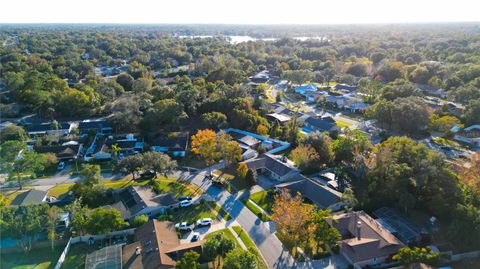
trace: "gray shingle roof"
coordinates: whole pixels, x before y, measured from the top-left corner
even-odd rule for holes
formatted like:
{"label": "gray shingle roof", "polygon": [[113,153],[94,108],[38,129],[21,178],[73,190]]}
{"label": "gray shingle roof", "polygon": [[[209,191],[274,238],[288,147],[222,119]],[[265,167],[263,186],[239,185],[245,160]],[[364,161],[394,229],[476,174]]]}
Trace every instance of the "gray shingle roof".
{"label": "gray shingle roof", "polygon": [[31,189],[16,196],[14,200],[12,201],[10,205],[23,206],[23,205],[32,204],[38,204],[42,203],[48,192],[46,191],[37,190]]}
{"label": "gray shingle roof", "polygon": [[254,160],[249,161],[247,162],[247,166],[252,169],[255,169],[266,168],[271,171],[280,176],[284,176],[291,172],[292,171],[297,171],[297,169],[290,163],[292,162],[285,162],[278,159],[275,155],[265,154]]}

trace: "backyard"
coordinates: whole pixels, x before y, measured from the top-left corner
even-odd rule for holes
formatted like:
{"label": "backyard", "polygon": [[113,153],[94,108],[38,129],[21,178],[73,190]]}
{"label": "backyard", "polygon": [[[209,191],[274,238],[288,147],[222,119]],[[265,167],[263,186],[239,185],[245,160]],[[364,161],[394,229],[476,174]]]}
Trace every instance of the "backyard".
{"label": "backyard", "polygon": [[0,268],[17,269],[46,269],[53,268],[57,262],[64,247],[65,246],[56,246],[53,252],[50,247],[36,248],[32,249],[29,253],[25,254],[23,252],[17,253],[1,253]]}

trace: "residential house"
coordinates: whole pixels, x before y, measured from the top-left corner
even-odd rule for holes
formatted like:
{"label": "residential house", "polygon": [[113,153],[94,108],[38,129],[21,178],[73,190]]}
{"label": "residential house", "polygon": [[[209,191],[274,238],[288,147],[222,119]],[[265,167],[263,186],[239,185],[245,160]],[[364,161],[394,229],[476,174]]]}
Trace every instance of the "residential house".
{"label": "residential house", "polygon": [[250,169],[256,170],[259,173],[267,176],[275,180],[282,182],[294,179],[296,177],[300,174],[300,170],[296,168],[295,164],[285,156],[280,156],[269,154],[264,154],[255,159],[246,161],[247,167]]}
{"label": "residential house", "polygon": [[150,146],[152,150],[162,152],[170,155],[173,157],[185,157],[188,147],[188,134],[189,133],[174,137],[159,137],[151,142]]}
{"label": "residential house", "polygon": [[362,102],[353,102],[351,103],[346,105],[345,108],[350,111],[356,113],[363,113],[369,106],[369,104]]}
{"label": "residential house", "polygon": [[89,148],[87,150],[84,157],[85,161],[94,160],[107,160],[112,159],[114,151],[113,146],[119,147],[119,151],[117,153],[119,158],[129,155],[134,155],[143,150],[143,142],[137,140],[134,136],[130,134],[123,137],[119,137],[115,138],[112,136],[108,136],[101,134],[97,134]]}
{"label": "residential house", "polygon": [[264,83],[268,81],[270,77],[269,72],[266,70],[264,70],[260,72],[253,76],[249,77],[250,81],[251,81],[255,83]]}
{"label": "residential house", "polygon": [[458,142],[472,146],[473,149],[480,149],[480,124],[476,124],[465,128],[463,130],[459,131],[455,134],[453,139]]}
{"label": "residential house", "polygon": [[47,196],[48,192],[40,190],[31,189],[29,190],[18,194],[10,204],[10,206],[23,206],[31,204],[35,205],[44,203],[52,201],[55,198]]}
{"label": "residential house", "polygon": [[271,122],[277,121],[282,125],[284,125],[292,119],[291,116],[290,116],[286,114],[274,113],[271,113],[267,114],[267,119]]}
{"label": "residential house", "polygon": [[79,153],[79,147],[78,143],[76,144],[57,145],[55,146],[34,146],[34,150],[38,153],[51,153],[55,154],[58,160],[66,160],[73,159],[77,157]]}
{"label": "residential house", "polygon": [[323,91],[316,91],[314,92],[307,92],[305,95],[306,99],[305,102],[308,103],[316,103],[320,98],[325,97],[325,98],[329,95],[327,92]]}
{"label": "residential house", "polygon": [[341,90],[345,90],[350,92],[355,91],[356,91],[357,87],[357,86],[345,84],[336,84],[333,88],[338,91]]}
{"label": "residential house", "polygon": [[[113,195],[116,203],[120,201],[124,204],[125,207],[128,211],[130,217],[134,217],[140,215],[147,215],[164,214],[166,211],[166,209],[177,208],[178,206],[178,200],[170,193],[166,193],[158,194],[154,191],[148,186],[130,186],[116,191]],[[116,208],[118,207],[112,206]]]}
{"label": "residential house", "polygon": [[314,84],[303,84],[305,85],[300,85],[294,88],[296,93],[304,95],[309,92],[316,92],[317,90],[317,86]]}
{"label": "residential house", "polygon": [[402,214],[397,210],[393,208],[387,207],[383,207],[378,209],[373,212],[373,216],[376,216],[376,221],[383,225],[388,231],[394,235],[401,241],[406,245],[413,245],[419,242],[422,238],[421,229]]}
{"label": "residential house", "polygon": [[114,131],[113,130],[109,121],[105,119],[97,119],[93,120],[86,120],[79,122],[78,127],[80,134],[87,134],[90,132],[105,134],[107,135],[112,133]]}
{"label": "residential house", "polygon": [[65,136],[69,134],[71,130],[71,125],[67,122],[59,122],[56,124],[53,122],[44,122],[46,123],[35,124],[29,125],[25,127],[26,132],[29,137],[33,138],[37,136],[53,135],[64,136]]}
{"label": "residential house", "polygon": [[122,249],[121,262],[123,269],[159,269],[174,268],[178,260],[188,251],[195,251],[201,254],[203,242],[202,240],[190,243],[181,243],[173,222],[165,221],[159,221],[154,219],[136,229],[134,237],[136,242],[130,244],[124,245]]}
{"label": "residential house", "polygon": [[358,212],[353,212],[334,214],[332,219],[328,220],[329,224],[339,230],[340,234],[342,235],[342,239],[339,243],[341,255],[347,259],[355,268],[360,268],[366,266],[378,265],[387,261],[405,245],[398,239],[383,225],[362,211]]}
{"label": "residential house", "polygon": [[342,209],[346,205],[341,200],[342,193],[329,188],[313,180],[302,175],[299,175],[295,181],[280,184],[275,187],[278,192],[288,189],[292,195],[300,194],[302,198],[307,199],[314,204],[323,209],[330,209],[333,211],[337,211]]}
{"label": "residential house", "polygon": [[230,128],[220,131],[217,135],[224,133],[228,133],[234,140],[238,142],[240,147],[244,150],[244,154],[249,150],[253,150],[256,154],[256,150],[261,144],[264,149],[266,149],[268,154],[275,154],[282,151],[287,149],[290,147],[290,143],[274,139],[242,130],[231,128]]}
{"label": "residential house", "polygon": [[335,132],[340,130],[335,121],[332,117],[328,116],[326,117],[320,117],[322,118],[314,117],[309,117],[304,121],[304,125],[302,129],[303,131],[307,133],[318,132]]}
{"label": "residential house", "polygon": [[344,108],[348,103],[348,98],[343,95],[330,95],[325,97],[327,98],[325,99],[326,103],[334,107],[339,108]]}

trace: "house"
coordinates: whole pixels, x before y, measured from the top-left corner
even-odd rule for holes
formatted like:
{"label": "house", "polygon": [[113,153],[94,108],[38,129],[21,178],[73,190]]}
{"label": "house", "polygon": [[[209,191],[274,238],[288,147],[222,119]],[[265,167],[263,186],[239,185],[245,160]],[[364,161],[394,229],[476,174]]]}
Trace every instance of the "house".
{"label": "house", "polygon": [[46,123],[35,124],[29,125],[25,127],[26,132],[28,136],[32,138],[36,136],[53,135],[65,136],[69,134],[71,130],[71,126],[69,123],[65,122],[60,122],[56,123],[52,122],[44,122]]}
{"label": "house", "polygon": [[190,243],[181,243],[179,239],[173,222],[165,221],[159,221],[154,219],[136,229],[134,236],[135,242],[123,246],[120,258],[122,266],[119,268],[128,269],[153,269],[174,268],[178,260],[188,251],[194,251],[201,253],[203,242],[202,240]]}
{"label": "house", "polygon": [[383,225],[361,210],[357,212],[351,212],[334,214],[331,220],[328,220],[329,224],[339,230],[340,234],[342,235],[342,239],[339,243],[340,249],[340,254],[350,263],[356,268],[381,264],[387,261],[405,245],[398,239]]}
{"label": "house", "polygon": [[267,114],[267,119],[271,122],[277,121],[281,124],[284,125],[291,120],[291,116],[290,116],[286,114],[274,113],[269,113],[271,114]]}
{"label": "house", "polygon": [[244,152],[245,155],[248,150],[254,150],[256,154],[256,150],[261,144],[264,149],[266,149],[268,154],[275,154],[282,151],[287,149],[290,147],[290,143],[274,139],[242,130],[231,128],[229,128],[219,132],[217,135],[224,133],[228,134],[237,142]]}
{"label": "house", "polygon": [[328,96],[328,93],[324,91],[318,91],[313,92],[307,92],[305,95],[306,99],[305,102],[308,103],[316,103],[321,97],[325,97]]}
{"label": "house", "polygon": [[314,117],[309,117],[304,121],[304,125],[302,129],[303,131],[307,133],[318,132],[332,132],[339,131],[340,129],[333,118],[329,116],[325,117],[320,117],[322,118]]}
{"label": "house", "polygon": [[336,84],[333,88],[338,91],[345,90],[350,92],[355,91],[356,91],[357,87],[357,86],[350,85],[346,84]]}
{"label": "house", "polygon": [[302,198],[307,199],[314,204],[323,209],[330,209],[333,211],[337,211],[342,209],[346,205],[341,200],[341,193],[337,191],[331,189],[313,180],[302,175],[300,175],[297,180],[290,182],[280,184],[275,187],[278,193],[286,189],[288,189],[292,195],[301,194]]}
{"label": "house", "polygon": [[345,108],[350,111],[355,113],[364,112],[369,106],[370,105],[363,102],[353,102],[351,103],[346,105]]}
{"label": "house", "polygon": [[325,100],[327,104],[337,108],[344,108],[348,103],[348,98],[343,95],[328,95]]}
{"label": "house", "polygon": [[143,151],[143,142],[137,140],[134,136],[130,134],[125,136],[120,137],[106,136],[99,133],[95,137],[92,143],[86,152],[84,157],[85,161],[94,160],[107,160],[112,159],[114,151],[113,146],[118,147],[118,151],[117,153],[120,158],[127,155],[134,155],[139,152]]}
{"label": "house", "polygon": [[173,157],[185,157],[188,147],[188,133],[183,135],[174,137],[159,137],[152,141],[150,145],[152,150],[162,152],[170,155]]}
{"label": "house", "polygon": [[296,87],[295,88],[295,92],[299,94],[305,95],[308,92],[316,92],[317,90],[317,86],[314,84],[303,84],[305,85],[300,85]]}
{"label": "house", "polygon": [[165,213],[166,209],[169,209],[178,207],[178,200],[170,193],[166,193],[158,194],[149,187],[147,186],[131,186],[124,188],[117,191],[113,194],[115,203],[121,201],[128,210],[130,217],[134,217],[140,215],[150,215],[161,214]]}
{"label": "house", "polygon": [[476,148],[480,148],[480,124],[476,124],[465,128],[461,131],[457,131],[453,139],[454,140],[463,144],[466,144],[471,146],[475,149]]}
{"label": "house", "polygon": [[294,178],[300,174],[300,170],[296,168],[295,164],[285,156],[280,156],[269,154],[264,154],[255,159],[246,161],[247,167],[278,181],[282,182],[290,180]]}
{"label": "house", "polygon": [[104,119],[96,119],[94,120],[86,120],[79,122],[78,127],[80,134],[87,134],[90,132],[92,132],[104,134],[111,134],[113,130],[109,121]]}
{"label": "house", "polygon": [[253,76],[249,77],[250,81],[251,81],[255,83],[264,83],[268,81],[270,77],[269,72],[266,70],[264,70],[260,72]]}
{"label": "house", "polygon": [[66,160],[73,159],[77,157],[79,153],[79,147],[78,143],[74,145],[70,144],[53,146],[34,146],[34,150],[38,153],[51,153],[55,154],[58,160]]}
{"label": "house", "polygon": [[47,191],[38,190],[32,189],[31,188],[30,190],[23,192],[16,196],[14,200],[10,203],[10,206],[23,206],[31,204],[41,204],[46,202],[50,202],[51,198],[47,196]]}

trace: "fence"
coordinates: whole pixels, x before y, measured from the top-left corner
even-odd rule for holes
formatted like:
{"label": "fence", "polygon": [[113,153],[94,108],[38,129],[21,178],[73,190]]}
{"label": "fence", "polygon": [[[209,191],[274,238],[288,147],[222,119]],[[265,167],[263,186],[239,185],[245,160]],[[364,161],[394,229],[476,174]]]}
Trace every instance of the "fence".
{"label": "fence", "polygon": [[113,232],[108,234],[100,235],[93,235],[79,236],[72,238],[70,238],[61,255],[54,268],[55,269],[60,269],[69,251],[71,244],[74,244],[82,242],[88,242],[92,240],[93,239],[94,241],[101,240],[106,239],[104,238],[111,237],[121,235],[130,235],[134,234],[135,228],[130,228],[132,229],[129,229],[118,231]]}
{"label": "fence", "polygon": [[72,242],[72,238],[70,238],[61,255],[54,268],[55,269],[60,269],[62,265],[65,260],[67,254],[69,250],[71,242]]}

